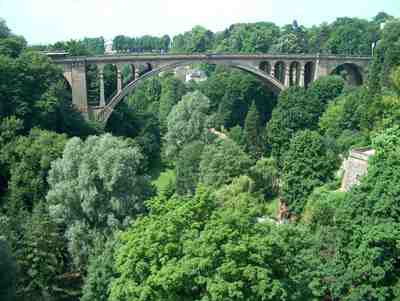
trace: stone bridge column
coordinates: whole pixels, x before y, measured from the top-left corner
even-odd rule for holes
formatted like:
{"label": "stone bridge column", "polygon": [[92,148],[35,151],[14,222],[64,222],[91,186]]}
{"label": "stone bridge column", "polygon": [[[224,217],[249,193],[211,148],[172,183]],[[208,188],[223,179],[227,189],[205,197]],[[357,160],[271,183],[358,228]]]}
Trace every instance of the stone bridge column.
{"label": "stone bridge column", "polygon": [[275,63],[277,62],[272,61],[270,64],[270,76],[273,78],[275,78]]}
{"label": "stone bridge column", "polygon": [[122,91],[123,82],[122,81],[122,66],[120,65],[116,65],[117,71],[117,92],[120,93],[118,92]]}
{"label": "stone bridge column", "polygon": [[305,85],[305,65],[302,61],[300,64],[300,72],[299,85],[300,87],[304,87]]}
{"label": "stone bridge column", "polygon": [[139,79],[140,75],[140,73],[139,69],[140,69],[138,65],[134,65],[134,78],[135,80]]}
{"label": "stone bridge column", "polygon": [[290,85],[290,62],[285,62],[284,79],[284,85],[285,87],[289,87]]}
{"label": "stone bridge column", "polygon": [[99,82],[100,88],[100,106],[104,106],[106,105],[105,101],[105,97],[104,80],[104,66],[102,65],[98,65],[99,78],[100,84]]}
{"label": "stone bridge column", "polygon": [[86,66],[85,61],[77,61],[72,63],[71,77],[72,101],[74,106],[87,118],[88,110],[87,90],[86,75]]}

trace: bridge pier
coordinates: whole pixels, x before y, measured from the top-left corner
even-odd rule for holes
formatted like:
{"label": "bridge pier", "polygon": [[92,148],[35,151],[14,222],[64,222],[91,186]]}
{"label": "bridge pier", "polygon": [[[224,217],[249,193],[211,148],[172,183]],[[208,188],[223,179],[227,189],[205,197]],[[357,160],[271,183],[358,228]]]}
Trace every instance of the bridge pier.
{"label": "bridge pier", "polygon": [[123,82],[122,77],[122,66],[120,65],[116,65],[117,71],[117,92],[120,93],[118,92],[122,91]]}
{"label": "bridge pier", "polygon": [[304,87],[305,85],[305,66],[302,62],[300,65],[300,74],[299,85],[300,87]]}
{"label": "bridge pier", "polygon": [[88,115],[88,104],[87,93],[86,70],[86,66],[85,62],[80,61],[78,62],[72,62],[71,75],[72,102],[73,104],[87,119]]}
{"label": "bridge pier", "polygon": [[105,98],[104,78],[104,66],[102,65],[98,65],[99,79],[100,96],[100,100],[99,104],[100,106],[104,106],[106,105]]}
{"label": "bridge pier", "polygon": [[285,62],[284,79],[284,85],[285,87],[289,87],[290,85],[290,64],[289,62]]}

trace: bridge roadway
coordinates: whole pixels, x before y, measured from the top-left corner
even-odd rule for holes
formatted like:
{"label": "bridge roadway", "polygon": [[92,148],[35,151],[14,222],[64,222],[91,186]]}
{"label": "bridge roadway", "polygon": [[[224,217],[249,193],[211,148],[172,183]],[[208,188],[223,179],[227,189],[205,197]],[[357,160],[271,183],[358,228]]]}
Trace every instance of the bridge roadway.
{"label": "bridge roadway", "polygon": [[[163,71],[172,70],[176,67],[198,63],[220,64],[245,71],[254,75],[264,82],[276,94],[291,86],[295,85],[307,87],[311,82],[323,76],[338,72],[345,71],[351,84],[361,84],[372,57],[298,54],[205,54],[147,54],[143,55],[133,54],[122,54],[80,57],[59,57],[50,55],[54,63],[62,67],[64,76],[70,85],[72,90],[73,103],[85,117],[106,123],[114,108],[142,81]],[[86,70],[88,65],[97,65],[100,91],[99,105],[92,107],[88,105],[87,96]],[[109,64],[116,66],[117,80],[117,90],[110,100],[105,100],[104,89],[104,67]],[[130,66],[132,81],[123,85],[122,71],[125,66]]]}

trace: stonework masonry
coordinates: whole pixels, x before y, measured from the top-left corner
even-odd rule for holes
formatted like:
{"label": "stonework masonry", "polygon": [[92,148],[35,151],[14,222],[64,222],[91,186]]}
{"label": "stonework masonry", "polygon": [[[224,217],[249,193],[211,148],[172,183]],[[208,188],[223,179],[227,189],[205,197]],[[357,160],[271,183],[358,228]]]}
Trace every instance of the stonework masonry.
{"label": "stonework masonry", "polygon": [[350,152],[349,157],[345,160],[343,164],[343,168],[344,172],[341,185],[341,191],[349,191],[354,185],[358,185],[360,183],[360,179],[367,173],[368,166],[368,162],[369,158],[375,154],[374,150],[370,148],[363,149],[355,149]]}
{"label": "stonework masonry", "polygon": [[[306,87],[313,81],[323,76],[331,74],[340,68],[346,70],[349,75],[349,81],[355,84],[361,84],[363,76],[366,72],[371,57],[355,57],[324,55],[315,55],[253,54],[179,54],[171,55],[167,54],[149,55],[115,54],[86,57],[53,57],[49,54],[55,64],[60,65],[63,69],[64,76],[71,86],[72,92],[72,100],[75,107],[87,118],[106,123],[114,109],[127,95],[133,91],[138,84],[147,78],[169,70],[173,70],[177,67],[200,63],[220,64],[245,71],[254,75],[262,81],[276,94],[293,85]],[[86,70],[88,65],[96,65],[99,73],[100,98],[98,102],[98,106],[90,107],[87,100]],[[117,90],[111,99],[104,99],[104,86],[103,67],[108,64],[115,65],[117,70]],[[124,66],[130,66],[132,71],[132,81],[124,85],[122,79],[122,70]]]}

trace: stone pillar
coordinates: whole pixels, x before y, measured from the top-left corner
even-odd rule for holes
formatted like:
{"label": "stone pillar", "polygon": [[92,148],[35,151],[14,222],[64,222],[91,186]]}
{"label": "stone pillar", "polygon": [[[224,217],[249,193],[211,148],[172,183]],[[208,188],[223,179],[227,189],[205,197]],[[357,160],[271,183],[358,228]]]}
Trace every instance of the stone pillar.
{"label": "stone pillar", "polygon": [[285,62],[284,79],[284,85],[285,87],[289,87],[290,85],[290,64],[289,62]]}
{"label": "stone pillar", "polygon": [[117,68],[117,92],[119,93],[122,89],[123,82],[122,81],[122,67],[118,65],[116,66]]}
{"label": "stone pillar", "polygon": [[77,61],[72,63],[71,76],[72,102],[76,109],[80,112],[87,118],[88,116],[88,105],[87,94],[86,71],[86,66],[85,61]]}
{"label": "stone pillar", "polygon": [[100,65],[98,67],[99,76],[100,94],[100,106],[104,106],[106,105],[105,101],[105,97],[104,80],[104,66]]}
{"label": "stone pillar", "polygon": [[270,68],[271,66],[270,72],[270,76],[274,78],[275,78],[275,62],[271,62]]}
{"label": "stone pillar", "polygon": [[305,67],[304,63],[300,63],[300,70],[299,81],[299,85],[300,87],[304,87],[305,85]]}
{"label": "stone pillar", "polygon": [[134,69],[135,71],[135,75],[134,73],[135,80],[139,79],[140,75],[139,68],[140,70],[139,66],[137,66],[135,65]]}

